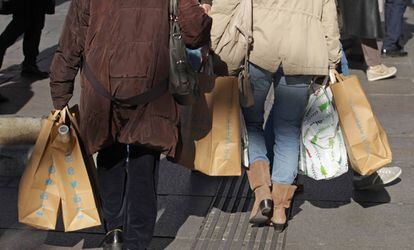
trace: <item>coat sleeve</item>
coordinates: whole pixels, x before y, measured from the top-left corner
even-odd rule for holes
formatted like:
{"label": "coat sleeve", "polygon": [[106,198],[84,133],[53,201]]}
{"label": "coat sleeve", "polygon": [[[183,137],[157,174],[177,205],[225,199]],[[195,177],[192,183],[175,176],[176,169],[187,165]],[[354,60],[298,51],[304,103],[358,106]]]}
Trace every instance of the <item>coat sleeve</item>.
{"label": "coat sleeve", "polygon": [[322,23],[325,35],[328,50],[329,58],[329,62],[330,68],[334,68],[336,64],[340,61],[341,57],[341,52],[340,35],[338,25],[338,21],[336,4],[335,0],[324,0],[324,4],[322,12]]}
{"label": "coat sleeve", "polygon": [[210,41],[210,32],[212,24],[212,20],[204,11],[199,5],[198,1],[194,0],[179,0],[179,20],[182,32],[184,42],[188,46],[192,48],[198,48],[208,44]]}
{"label": "coat sleeve", "polygon": [[89,20],[89,1],[85,0],[73,0],[71,3],[60,39],[57,50],[52,61],[50,77],[50,84],[53,106],[57,109],[62,109],[67,105],[73,94],[75,78],[81,65],[85,41],[85,37],[87,32]]}

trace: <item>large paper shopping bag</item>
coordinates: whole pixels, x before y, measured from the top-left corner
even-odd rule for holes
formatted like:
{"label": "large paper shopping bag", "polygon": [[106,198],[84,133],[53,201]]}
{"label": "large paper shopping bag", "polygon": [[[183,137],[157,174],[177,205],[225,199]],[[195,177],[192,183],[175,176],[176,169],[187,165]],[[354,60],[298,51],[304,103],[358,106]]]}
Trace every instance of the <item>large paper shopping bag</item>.
{"label": "large paper shopping bag", "polygon": [[19,209],[19,221],[37,228],[44,229],[55,229],[60,202],[62,204],[62,208],[65,231],[72,231],[100,225],[100,220],[86,166],[80,147],[78,136],[76,130],[77,125],[76,120],[66,107],[64,110],[55,112],[48,117],[44,122],[32,155],[22,177],[19,188],[18,211]]}
{"label": "large paper shopping bag", "polygon": [[181,131],[181,145],[178,150],[176,159],[177,163],[210,176],[236,176],[241,175],[241,140],[240,117],[240,108],[237,77],[217,77],[213,85],[207,84],[201,87],[203,95],[196,103],[189,107],[180,107]]}
{"label": "large paper shopping bag", "polygon": [[52,155],[50,148],[50,138],[54,124],[60,112],[55,112],[50,114],[48,118],[43,120],[41,130],[28,163],[20,181],[18,197],[18,216],[19,222],[27,224],[40,229],[54,229],[56,225],[57,215],[59,209],[60,197],[57,184],[56,169],[53,164]]}
{"label": "large paper shopping bag", "polygon": [[338,113],[342,130],[344,134],[348,155],[351,165],[354,170],[362,175],[369,175],[388,164],[392,162],[392,154],[386,133],[372,110],[371,106],[356,76],[345,77],[336,73],[337,83],[331,84],[331,89],[334,96],[334,100]]}
{"label": "large paper shopping bag", "polygon": [[100,225],[100,217],[97,208],[94,195],[87,168],[88,167],[82,153],[79,138],[77,132],[78,125],[73,113],[66,108],[63,112],[61,122],[57,124],[58,127],[56,135],[51,145],[53,163],[57,170],[58,182],[62,206],[63,219],[65,231],[73,231]]}

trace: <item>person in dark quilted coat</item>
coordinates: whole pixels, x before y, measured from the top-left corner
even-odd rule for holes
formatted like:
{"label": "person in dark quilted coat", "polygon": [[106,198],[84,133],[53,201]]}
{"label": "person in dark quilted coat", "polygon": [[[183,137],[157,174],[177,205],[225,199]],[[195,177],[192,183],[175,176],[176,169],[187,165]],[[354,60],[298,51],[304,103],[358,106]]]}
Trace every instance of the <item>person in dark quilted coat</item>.
{"label": "person in dark quilted coat", "polygon": [[[98,152],[97,159],[98,180],[105,224],[108,231],[102,245],[104,249],[146,249],[151,241],[157,214],[156,187],[157,179],[157,171],[160,155],[174,156],[178,137],[178,111],[172,95],[162,86],[168,84],[169,68],[169,1],[163,0],[104,0],[72,0],[58,48],[51,66],[51,93],[55,109],[60,110],[67,105],[73,94],[75,77],[81,67],[80,133],[88,155]],[[189,47],[196,48],[208,44],[212,22],[196,0],[178,0],[179,14],[178,20],[182,30],[182,38]],[[158,93],[144,103],[134,106],[125,106],[113,101],[114,98],[125,99],[141,95],[147,95],[158,89],[165,89],[165,92]],[[97,83],[109,95],[105,96],[96,89]]]}

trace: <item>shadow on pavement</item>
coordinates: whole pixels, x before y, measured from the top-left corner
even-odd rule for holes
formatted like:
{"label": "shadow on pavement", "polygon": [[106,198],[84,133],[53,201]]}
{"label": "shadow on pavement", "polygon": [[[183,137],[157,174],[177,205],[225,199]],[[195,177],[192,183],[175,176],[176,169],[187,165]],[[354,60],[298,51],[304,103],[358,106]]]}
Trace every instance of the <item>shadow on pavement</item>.
{"label": "shadow on pavement", "polygon": [[312,204],[313,206],[325,209],[337,208],[349,204],[352,200],[359,204],[360,206],[365,208],[382,205],[391,202],[391,197],[385,187],[399,183],[402,179],[399,179],[383,187],[371,190],[358,191],[354,189],[353,182],[353,173],[351,169],[348,173],[337,178],[326,181],[317,181],[305,176],[299,176],[298,183],[303,184],[304,186],[304,191],[296,195],[294,199],[295,200],[294,204],[297,209],[293,210],[292,218],[302,211],[300,208],[304,203],[306,201]]}
{"label": "shadow on pavement", "polygon": [[[8,98],[10,102],[0,103],[0,115],[15,114],[21,110],[31,99],[34,95],[31,85],[39,79],[20,77],[20,65],[13,65],[0,71],[0,94]],[[39,58],[38,63],[40,69],[44,71],[48,71],[50,67],[57,44],[41,52],[38,57]]]}

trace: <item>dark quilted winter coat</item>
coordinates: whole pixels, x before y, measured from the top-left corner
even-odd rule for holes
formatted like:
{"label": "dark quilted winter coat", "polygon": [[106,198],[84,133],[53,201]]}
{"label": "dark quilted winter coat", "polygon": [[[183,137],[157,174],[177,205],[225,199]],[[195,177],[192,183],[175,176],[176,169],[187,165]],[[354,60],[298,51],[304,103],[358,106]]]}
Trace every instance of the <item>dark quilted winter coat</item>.
{"label": "dark quilted winter coat", "polygon": [[[168,0],[72,0],[62,35],[51,68],[51,91],[54,107],[59,110],[66,105],[72,97],[75,77],[86,61],[99,82],[116,98],[127,98],[141,94],[160,84],[166,84],[169,71],[169,27]],[[171,95],[167,92],[160,97],[146,104],[131,108],[123,108],[112,104],[110,100],[102,96],[92,87],[89,79],[81,72],[80,130],[87,151],[91,154],[116,142],[139,145],[159,151],[171,156],[174,154],[178,136],[177,127],[178,120],[177,107]],[[184,40],[190,47],[199,47],[209,42],[211,20],[203,11],[195,0],[179,0],[179,18]]]}

